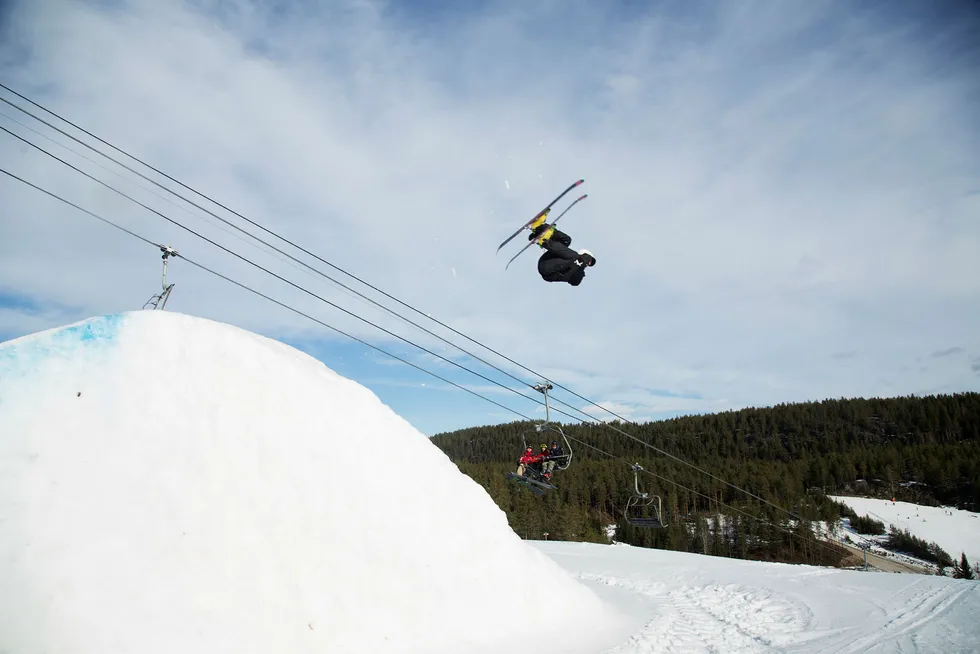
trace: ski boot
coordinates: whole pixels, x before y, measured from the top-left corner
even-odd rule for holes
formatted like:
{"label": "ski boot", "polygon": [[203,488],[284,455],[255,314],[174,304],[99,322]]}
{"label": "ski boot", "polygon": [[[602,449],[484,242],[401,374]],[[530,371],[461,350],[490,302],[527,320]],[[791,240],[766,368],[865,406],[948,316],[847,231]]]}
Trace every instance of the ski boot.
{"label": "ski boot", "polygon": [[554,234],[555,228],[551,225],[543,222],[533,229],[528,239],[530,241],[536,241],[539,246],[541,246]]}
{"label": "ski boot", "polygon": [[545,222],[551,210],[550,207],[544,211],[530,223],[529,228],[533,231]]}

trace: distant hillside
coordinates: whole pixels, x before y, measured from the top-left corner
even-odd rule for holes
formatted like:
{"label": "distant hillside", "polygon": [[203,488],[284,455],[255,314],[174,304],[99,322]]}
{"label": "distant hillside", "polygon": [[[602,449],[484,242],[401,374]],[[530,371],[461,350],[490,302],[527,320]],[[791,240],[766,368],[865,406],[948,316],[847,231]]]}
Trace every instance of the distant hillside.
{"label": "distant hillside", "polygon": [[[639,424],[610,423],[638,438],[809,519],[839,519],[839,507],[823,498],[824,494],[862,493],[920,503],[955,505],[963,509],[980,510],[980,393],[939,396],[832,400],[735,411]],[[531,423],[517,422],[503,425],[478,427],[437,435],[432,439],[460,468],[486,488],[521,536],[604,540],[603,526],[617,521],[634,485],[630,467],[573,442],[574,465],[554,478],[560,490],[540,499],[506,480],[504,472],[515,469],[524,433],[531,444],[541,442]],[[787,541],[762,532],[788,516],[610,429],[596,424],[561,425],[568,435],[624,459],[638,462],[664,480],[640,476],[646,490],[662,494],[672,527],[654,532],[620,526],[617,538],[634,544],[781,560],[798,560],[801,537]],[[716,502],[732,505],[741,511],[763,519],[723,520],[715,530],[712,515],[732,513]],[[786,529],[803,529],[800,525],[786,525]]]}

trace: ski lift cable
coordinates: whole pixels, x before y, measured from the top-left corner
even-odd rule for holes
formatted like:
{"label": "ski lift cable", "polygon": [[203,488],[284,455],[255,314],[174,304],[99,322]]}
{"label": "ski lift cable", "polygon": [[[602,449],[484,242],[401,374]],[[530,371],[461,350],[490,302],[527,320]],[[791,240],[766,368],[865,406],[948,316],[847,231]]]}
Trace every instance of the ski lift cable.
{"label": "ski lift cable", "polygon": [[86,172],[17,134],[0,125],[1,130],[44,153],[101,185],[109,189],[178,227],[264,272],[269,274],[303,292],[339,310],[435,357],[513,393],[542,405],[545,403],[462,365],[389,330],[305,288],[258,264],[158,211]]}
{"label": "ski lift cable", "polygon": [[[0,82],[0,87],[19,97],[161,175],[311,256],[355,279],[386,296],[523,368],[627,423],[631,421],[524,366],[390,295],[290,241],[168,175],[4,85]],[[414,343],[311,292],[180,224],[168,217],[83,171],[1,126],[3,130],[46,154],[174,224],[310,295],[355,317],[450,364],[472,373],[489,382],[542,405],[539,401]],[[343,284],[253,235],[223,218],[140,173],[1,96],[0,100],[87,147],[231,226],[338,284]],[[749,491],[708,472],[700,467],[634,436],[598,418],[559,399],[555,401],[576,411],[596,422],[703,474],[789,515],[795,519],[800,519],[797,515]],[[504,374],[531,388],[532,385],[482,359],[375,301],[351,289],[362,297]],[[556,408],[556,412],[581,422],[586,421]]]}
{"label": "ski lift cable", "polygon": [[[0,129],[88,178],[109,189],[149,211],[167,220],[173,224],[201,238],[235,256],[290,284],[319,299],[345,311],[351,315],[376,327],[440,359],[474,374],[487,381],[535,402],[541,405],[547,404],[532,397],[519,392],[486,376],[474,371],[418,345],[342,308],[335,304],[307,290],[302,288],[266,269],[225,248],[214,241],[196,232],[137,200],[124,192],[84,171],[38,145],[0,125]],[[515,380],[525,386],[536,389],[536,386],[529,383],[496,366],[482,358],[475,355],[411,320],[355,290],[283,251],[245,231],[236,225],[179,195],[176,196],[207,212],[229,225],[277,251],[325,278],[356,294],[360,297],[376,305],[433,336],[443,341]],[[30,113],[5,99],[0,97],[0,100],[36,118],[41,122],[97,152],[89,145]],[[168,191],[174,193],[170,189],[144,176],[112,158],[100,152],[104,156],[125,167],[129,170]],[[559,399],[554,399],[558,403],[578,411],[592,419],[596,418]],[[13,120],[37,134],[60,145],[48,137],[17,121]],[[580,419],[565,412],[560,412],[576,420],[585,422]],[[73,152],[69,147],[61,146]],[[88,162],[92,160],[83,156]]]}
{"label": "ski lift cable", "polygon": [[[431,376],[529,421],[533,419],[518,411],[439,375],[427,369],[344,331],[289,305],[218,272],[183,255],[175,252],[173,255],[200,269],[310,320]],[[0,172],[111,226],[124,232],[145,243],[161,249],[165,247],[56,194],[0,167]],[[707,499],[743,515],[766,523],[792,535],[800,536],[778,525],[773,525],[765,520],[717,500],[660,475],[641,468],[643,472]],[[565,435],[567,439],[577,442],[608,457],[627,463],[627,460],[607,452],[582,440]],[[823,545],[819,540],[815,543]]]}
{"label": "ski lift cable", "polygon": [[[639,470],[659,480],[672,484],[678,488],[699,496],[709,501],[725,507],[749,517],[756,518],[752,515],[705,494],[685,486],[673,480],[648,470],[640,466]],[[634,465],[628,460],[605,451],[591,444],[571,436],[568,438],[589,448],[605,456],[615,459],[632,467]]]}
{"label": "ski lift cable", "polygon": [[[241,241],[249,246],[273,257],[311,277],[318,275],[324,277],[342,292],[363,302],[378,304],[352,288],[296,259],[235,225],[228,223],[214,214],[210,214],[253,239],[249,240],[205,216],[194,212],[166,197],[88,157],[76,150],[63,144],[1,111],[0,115],[28,130],[125,181],[131,182],[144,191],[196,218],[203,220],[217,229]],[[46,125],[94,151],[103,154],[89,145],[30,113],[25,111],[29,115]],[[177,197],[196,206],[206,213],[211,213],[182,196],[152,181],[148,180],[173,194]],[[111,157],[106,157],[127,169],[132,170]],[[395,315],[405,321],[414,324],[397,313]],[[10,103],[6,100],[0,97],[0,101]],[[22,108],[12,105],[23,112]],[[137,171],[131,171],[138,175]]]}
{"label": "ski lift cable", "polygon": [[[332,277],[322,271],[291,255],[215,213],[141,173],[115,158],[95,148],[91,145],[64,131],[27,110],[4,98],[0,97],[1,101],[32,117],[39,122],[43,124],[86,147],[153,184],[199,209],[271,249],[308,269],[309,274],[317,274],[363,299],[455,348],[503,374],[528,387],[534,387],[531,383],[517,377],[511,373],[503,369],[424,327],[390,308],[365,295]],[[278,238],[309,255],[352,277],[351,274],[286,239],[281,237],[251,220],[217,202],[206,195],[200,193],[136,158],[131,156],[67,120],[41,107],[41,108],[80,130],[141,163],[145,166],[181,185],[206,199]],[[53,142],[57,143],[50,138],[10,117],[11,120]],[[397,301],[402,302],[358,278],[353,278],[375,290]],[[404,305],[440,324],[439,321],[409,305]],[[95,162],[63,145],[61,146],[95,164]],[[192,215],[205,220],[203,216],[192,213],[184,207],[180,207]],[[11,92],[17,94],[1,83],[0,87],[4,88]],[[33,102],[25,98],[28,102],[40,106]],[[259,247],[251,243],[255,247]]]}
{"label": "ski lift cable", "polygon": [[163,246],[144,237],[103,217],[88,211],[80,206],[49,191],[0,167],[0,172],[37,190],[61,201],[75,208],[136,238],[145,243],[161,249]]}
{"label": "ski lift cable", "polygon": [[[182,254],[175,253],[172,255],[194,266],[306,318],[377,351],[471,394],[530,421],[533,419],[516,410],[441,376],[399,356],[344,331],[267,295],[193,260]],[[111,226],[116,228],[134,237],[147,244],[160,248],[164,247],[122,226],[76,204],[23,178],[0,167],[0,172]]]}
{"label": "ski lift cable", "polygon": [[[320,275],[343,289],[373,304],[434,337],[527,387],[533,389],[534,385],[501,368],[411,320],[321,271],[298,259],[213,212],[141,173],[122,162],[52,124],[35,114],[0,96],[1,101],[76,142],[186,202],[257,241],[276,252],[305,267],[308,273]],[[311,252],[282,237],[204,194],[199,192],[95,135],[81,127],[0,83],[1,87],[86,134],[207,200],[294,247],[412,310],[478,345],[486,349],[542,379],[580,398],[590,405],[595,406],[626,422],[628,420],[552,380],[460,332],[412,306],[407,304]],[[91,176],[54,155],[4,128],[0,127],[17,138],[69,166],[97,182],[121,194],[145,208],[149,208],[107,184]],[[0,114],[26,128],[108,171],[108,169],[70,148],[58,143],[49,137],[5,114]],[[241,237],[231,233],[201,216],[190,211],[141,186],[144,190],[179,207],[191,215],[202,219],[258,249],[254,243],[250,243]],[[559,398],[551,398],[556,402],[593,420],[599,420]],[[484,379],[503,387],[507,387],[479,374]],[[577,420],[581,419],[563,412],[563,414]]]}
{"label": "ski lift cable", "polygon": [[[242,215],[232,210],[220,203],[171,177],[159,170],[137,158],[129,154],[79,126],[20,94],[0,82],[0,88],[3,88],[46,112],[50,114],[110,147],[117,151],[151,169],[183,187],[219,206],[270,234],[323,262],[355,279],[407,307],[429,318],[460,335],[489,350],[515,364],[542,378],[558,387],[563,389],[582,399],[591,405],[596,406],[610,414],[616,416],[628,424],[630,421],[610,410],[600,406],[599,404],[588,399],[547,378],[501,354],[477,341],[472,339],[426,314],[405,303],[356,277],[327,261],[284,238],[274,233]],[[477,356],[420,325],[383,305],[336,280],[306,263],[301,261],[253,235],[227,220],[176,193],[167,187],[162,185],[114,158],[94,148],[90,145],[55,126],[16,104],[4,98],[0,98],[0,100],[26,114],[31,116],[37,120],[66,136],[76,141],[120,165],[150,182],[190,203],[199,209],[208,213],[229,225],[279,252],[339,285],[340,285],[372,303],[380,307],[431,335],[449,344],[463,352],[526,386],[534,388],[527,382],[498,367],[482,358]],[[584,415],[590,419],[604,425],[608,428],[618,432],[660,453],[684,464],[710,477],[744,493],[760,501],[767,503],[776,508],[782,510],[786,510],[754,494],[749,491],[707,472],[699,467],[661,449],[637,438],[618,428],[610,425],[581,409],[577,409],[568,403],[557,398],[553,398],[555,402],[567,407]],[[0,128],[54,158],[71,167],[101,184],[121,194],[151,211],[173,222],[172,220],[131,198],[127,195],[119,191],[82,171],[54,155],[25,139],[1,127]],[[464,369],[496,385],[516,393],[513,388],[504,385],[481,374],[468,369],[451,360],[434,353],[429,350],[424,350],[451,364]],[[563,411],[556,409],[556,411],[575,420],[584,422],[582,419]],[[388,333],[404,341],[405,339],[390,332],[381,328]],[[533,400],[535,399],[521,393],[517,393],[523,397]],[[208,241],[219,247],[223,247],[211,241]],[[355,316],[362,320],[366,320],[359,316]],[[421,349],[426,349],[419,346],[415,346]],[[305,292],[312,294],[304,289]],[[276,275],[264,269],[271,274]],[[330,303],[336,307],[337,305]],[[539,405],[543,403],[538,402]],[[792,515],[792,513],[786,512]]]}
{"label": "ski lift cable", "polygon": [[[211,269],[201,264],[182,256],[183,260],[230,283],[255,294],[297,314],[312,320],[334,331],[409,365],[422,372],[441,380],[527,420],[532,419],[518,411],[506,406],[415,364],[360,339],[290,306]],[[800,535],[791,530],[723,502],[710,497],[667,478],[649,471],[643,468],[639,470],[654,477],[673,484],[678,487],[703,497],[737,513],[765,524],[793,536],[803,539]],[[574,437],[570,437],[561,432],[567,440],[574,441],[612,458],[628,463],[627,460],[612,454]],[[833,553],[838,553],[818,539],[815,543]]]}
{"label": "ski lift cable", "polygon": [[[617,427],[609,424],[579,409],[580,412],[594,420],[598,425],[616,432],[640,444],[689,467],[707,476],[747,495],[780,511],[785,512],[795,519],[800,519],[797,515],[778,505],[715,475],[701,468],[695,464],[687,461],[654,445],[636,437]],[[584,422],[568,413],[554,408],[554,411],[579,421]]]}
{"label": "ski lift cable", "polygon": [[[303,292],[323,302],[443,361],[475,375],[495,385],[541,405],[545,403],[512,388],[443,356],[387,329],[301,286],[254,262],[143,203],[124,192],[97,178],[27,139],[0,125],[0,129],[90,179],[173,224],[258,269],[269,274]],[[775,508],[797,519],[800,518],[784,508],[730,482],[710,473],[696,465],[636,437],[578,408],[577,411],[598,423],[666,456]],[[586,421],[565,411],[555,409],[555,411],[580,422]],[[570,406],[566,402],[558,401],[565,406]],[[5,102],[10,102],[1,98]]]}
{"label": "ski lift cable", "polygon": [[[305,267],[308,274],[317,274],[332,282],[341,288],[373,304],[473,358],[529,388],[533,389],[534,385],[524,380],[469,351],[400,314],[321,271],[298,259],[213,212],[192,201],[108,155],[21,107],[0,96],[1,101],[32,117],[36,120],[110,160],[142,178],[216,218],[222,222],[250,237],[276,252]],[[627,421],[613,412],[549,379],[473,339],[447,325],[375,287],[299,246],[267,229],[219,203],[208,196],[198,192],[176,180],[139,159],[123,151],[93,134],[19,94],[0,83],[1,87],[20,97],[87,134],[175,182],[254,225],[302,251],[368,286],[373,289],[460,335],[552,384],[569,392],[592,405],[604,410],[617,417]],[[17,138],[69,166],[82,174],[111,189],[149,210],[153,211],[127,195],[105,183],[91,176],[54,155],[4,128],[0,127]],[[105,167],[80,154],[16,120],[7,116],[10,120],[55,143],[83,158],[107,170]],[[596,419],[570,404],[557,398],[552,398],[558,403],[580,413],[594,420]],[[141,186],[139,187],[172,204],[174,203]],[[191,215],[206,220],[201,216],[174,204]],[[486,380],[506,388],[508,388],[486,377],[480,376]],[[254,243],[250,243],[239,236],[232,235],[257,248]],[[572,419],[581,420],[573,415]],[[118,173],[113,173],[121,177]],[[221,230],[230,233],[226,230]]]}
{"label": "ski lift cable", "polygon": [[[30,131],[44,139],[113,175],[123,180],[134,183],[138,188],[183,211],[210,224],[219,230],[247,244],[268,254],[276,255],[226,228],[209,218],[195,213],[164,196],[132,180],[87,156],[79,151],[59,142],[47,135],[0,110],[0,115],[23,128]],[[275,257],[290,265],[301,270],[297,265],[281,257]],[[40,121],[54,129],[57,129],[44,121]],[[0,101],[8,102],[1,97]]]}
{"label": "ski lift cable", "polygon": [[[627,423],[629,420],[507,356],[392,295],[241,214],[207,195],[189,186],[107,141],[0,82],[0,87],[130,159],[136,162],[267,233],[407,308],[500,357],[535,376],[553,384],[557,387]],[[29,111],[6,99],[0,100],[83,145],[172,194],[219,219],[225,220],[169,188],[145,176],[114,158],[53,125]],[[531,385],[437,335],[438,338],[523,384]],[[228,224],[269,246],[274,247],[250,233],[229,222]],[[317,273],[326,276],[322,271],[312,269]],[[407,321],[405,317],[393,312],[397,316]],[[349,288],[337,281],[327,277],[338,284]]]}
{"label": "ski lift cable", "polygon": [[[478,341],[473,339],[402,301],[394,297],[313,253],[253,221],[206,195],[186,185],[149,164],[119,148],[52,111],[1,83],[0,87],[17,96],[29,103],[104,144],[116,151],[137,162],[201,197],[237,216],[267,233],[311,256],[393,300],[447,328],[456,333],[535,375],[585,401],[590,405],[595,406],[627,423],[631,421],[589,399],[584,397],[504,355]],[[39,117],[27,110],[4,98],[0,98],[0,100],[37,120],[64,135],[89,148],[146,180],[173,194],[201,210],[206,212],[232,227],[248,235],[262,243],[301,264],[320,275],[349,290],[407,322],[463,352],[526,386],[533,388],[533,385],[519,378],[484,359],[479,357],[416,323],[387,307],[345,285],[306,263],[299,260],[261,239],[194,202],[178,194],[173,190],[146,176],[114,158],[106,154]],[[556,402],[586,416],[591,420],[598,422],[636,441],[684,464],[710,477],[742,492],[760,501],[765,502],[776,508],[784,509],[752,493],[714,475],[678,457],[641,440],[617,428],[607,424],[594,416],[555,397]],[[18,136],[21,139],[78,171],[113,190],[112,187],[83,172],[52,154],[48,153],[41,148]],[[487,377],[463,367],[467,371],[472,372],[481,378],[515,393],[513,389]],[[424,351],[461,368],[459,364],[434,353],[429,350]],[[555,410],[564,415],[584,423],[582,419],[560,410]],[[527,399],[535,399],[521,393],[516,393]],[[388,333],[393,335],[402,340],[405,339],[381,328]],[[145,208],[150,209],[136,200],[132,200]],[[212,241],[211,244],[218,245]],[[115,191],[121,194],[121,191]],[[359,316],[355,316],[362,320]]]}

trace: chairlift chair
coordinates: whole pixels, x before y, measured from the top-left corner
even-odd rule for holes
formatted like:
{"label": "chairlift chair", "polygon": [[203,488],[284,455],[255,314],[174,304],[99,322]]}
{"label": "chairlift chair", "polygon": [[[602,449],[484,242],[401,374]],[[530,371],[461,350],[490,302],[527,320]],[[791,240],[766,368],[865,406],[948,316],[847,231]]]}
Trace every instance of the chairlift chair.
{"label": "chairlift chair", "polygon": [[662,528],[666,526],[663,520],[662,505],[662,498],[657,495],[651,495],[639,489],[638,472],[644,469],[638,464],[634,463],[631,467],[634,473],[634,485],[635,493],[628,499],[624,512],[624,517],[629,524],[637,527],[654,528]]}
{"label": "chairlift chair", "polygon": [[[555,470],[566,470],[570,465],[572,458],[572,448],[564,432],[559,425],[550,422],[550,406],[548,398],[548,390],[553,388],[551,383],[534,385],[534,389],[544,394],[546,415],[544,422],[534,425],[534,433],[537,437],[536,443],[546,442],[549,446],[552,441],[563,443],[565,453],[561,460],[556,462]],[[525,430],[522,434],[523,452],[528,446],[527,437],[531,432]],[[547,435],[543,440],[539,435]]]}
{"label": "chairlift chair", "polygon": [[[544,439],[548,445],[552,441],[564,443],[565,453],[561,460],[555,462],[554,470],[566,470],[570,465],[572,457],[572,449],[567,437],[559,425],[550,423],[550,408],[547,391],[554,387],[549,383],[535,385],[534,389],[544,394],[545,398],[546,417],[544,422],[535,425],[533,432],[527,430],[522,432],[522,452],[528,448],[528,436],[533,433],[535,439],[534,443],[539,443]],[[508,478],[523,482],[537,492],[541,493],[541,486],[552,489],[556,488],[536,470],[528,469],[522,478],[511,472],[507,473]],[[537,450],[536,445],[532,445],[532,450]],[[546,435],[545,439],[541,438],[542,433]]]}

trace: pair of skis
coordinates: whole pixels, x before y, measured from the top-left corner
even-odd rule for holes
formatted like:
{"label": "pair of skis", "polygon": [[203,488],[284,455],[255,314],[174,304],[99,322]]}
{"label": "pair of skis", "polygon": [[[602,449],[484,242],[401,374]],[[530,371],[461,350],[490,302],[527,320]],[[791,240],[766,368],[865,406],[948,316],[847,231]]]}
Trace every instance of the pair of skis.
{"label": "pair of skis", "polygon": [[507,478],[526,486],[536,494],[539,495],[544,495],[548,489],[554,490],[557,488],[548,482],[544,482],[539,480],[529,478],[526,476],[520,476],[513,472],[506,473]]}
{"label": "pair of skis", "polygon": [[[529,228],[542,217],[550,213],[552,207],[568,193],[583,183],[585,179],[580,179],[567,188],[543,209],[498,246],[497,252],[524,230]],[[576,204],[587,197],[587,194],[583,194],[564,210],[551,224],[556,224],[561,217]],[[533,239],[513,257],[510,260],[505,267],[505,271],[512,262],[534,243]]]}

